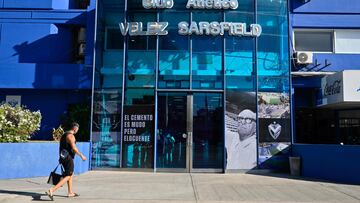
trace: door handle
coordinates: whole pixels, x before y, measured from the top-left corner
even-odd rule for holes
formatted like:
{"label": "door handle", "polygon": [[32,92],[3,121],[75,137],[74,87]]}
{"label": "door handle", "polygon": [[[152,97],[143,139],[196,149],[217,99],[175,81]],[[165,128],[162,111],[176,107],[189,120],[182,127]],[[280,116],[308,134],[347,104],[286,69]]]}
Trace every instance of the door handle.
{"label": "door handle", "polygon": [[182,137],[186,139],[187,138],[187,134],[185,132],[184,134],[183,132]]}
{"label": "door handle", "polygon": [[193,143],[192,136],[192,132],[188,132],[188,139],[187,143],[188,141],[188,146],[191,147],[192,147]]}

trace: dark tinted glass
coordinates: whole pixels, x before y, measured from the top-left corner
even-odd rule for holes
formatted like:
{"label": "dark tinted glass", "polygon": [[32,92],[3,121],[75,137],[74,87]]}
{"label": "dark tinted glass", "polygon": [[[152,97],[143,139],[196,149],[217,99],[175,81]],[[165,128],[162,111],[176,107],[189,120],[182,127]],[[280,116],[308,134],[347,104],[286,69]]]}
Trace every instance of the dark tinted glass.
{"label": "dark tinted glass", "polygon": [[333,52],[333,33],[331,32],[313,32],[295,31],[295,50],[298,51],[308,51],[327,52]]}

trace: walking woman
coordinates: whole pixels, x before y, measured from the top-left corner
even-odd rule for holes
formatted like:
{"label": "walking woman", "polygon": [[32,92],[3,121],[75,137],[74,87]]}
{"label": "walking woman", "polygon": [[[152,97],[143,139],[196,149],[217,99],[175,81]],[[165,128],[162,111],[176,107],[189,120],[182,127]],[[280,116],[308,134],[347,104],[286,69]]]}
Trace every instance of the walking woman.
{"label": "walking woman", "polygon": [[59,162],[61,163],[64,169],[64,177],[58,184],[51,188],[47,191],[46,192],[46,193],[52,201],[53,199],[53,195],[57,189],[64,185],[66,182],[68,186],[68,197],[74,197],[79,196],[78,194],[73,192],[72,181],[73,181],[74,165],[74,159],[76,153],[84,162],[87,158],[77,149],[76,144],[75,134],[78,132],[79,128],[79,124],[77,123],[72,123],[71,125],[71,129],[63,134],[60,140],[60,149],[59,147],[60,157]]}

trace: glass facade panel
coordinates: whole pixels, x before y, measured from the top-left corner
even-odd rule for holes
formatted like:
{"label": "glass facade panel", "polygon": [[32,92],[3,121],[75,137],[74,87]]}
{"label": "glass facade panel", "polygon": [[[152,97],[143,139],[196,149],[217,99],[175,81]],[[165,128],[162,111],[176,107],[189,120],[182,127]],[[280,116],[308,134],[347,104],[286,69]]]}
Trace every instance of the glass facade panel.
{"label": "glass facade panel", "polygon": [[120,34],[118,27],[118,22],[124,18],[124,2],[115,2],[107,0],[101,0],[98,5],[98,12],[95,54],[95,79],[94,83],[93,104],[92,143],[92,167],[120,167],[121,124],[122,90],[123,53],[124,55],[123,38]]}
{"label": "glass facade panel", "polygon": [[179,168],[186,169],[186,155],[187,139],[183,135],[187,133],[187,93],[159,93],[158,98],[158,119],[157,142],[157,168]]}
{"label": "glass facade panel", "polygon": [[[222,58],[223,38],[219,36],[208,36],[205,35],[201,36],[192,36],[192,80],[194,89],[223,89],[223,77]],[[199,22],[205,21],[206,22],[210,22],[214,21],[221,22],[223,21],[222,13],[220,12],[197,11],[193,13],[192,21]]]}
{"label": "glass facade panel", "polygon": [[254,7],[255,1],[253,0],[239,0],[239,5],[237,9],[235,10],[239,12],[248,13],[254,15]]}
{"label": "glass facade panel", "polygon": [[258,12],[257,14],[258,22],[262,27],[262,35],[258,39],[257,67],[259,76],[289,76],[289,51],[288,30],[287,7],[287,1],[285,0],[274,1],[262,0],[258,0]]}
{"label": "glass facade panel", "polygon": [[[173,168],[184,169],[224,169],[250,169],[268,163],[265,152],[286,149],[289,138],[289,68],[287,1],[258,0],[255,8],[255,0],[239,0],[239,7],[235,9],[186,9],[187,0],[175,1],[172,9],[145,9],[142,5],[142,0],[99,0],[97,11],[97,27],[95,55],[93,107],[93,129],[92,134],[93,150],[92,167],[113,167],[151,169],[155,167],[165,169]],[[206,33],[199,35],[192,32],[190,36],[179,34],[178,22],[186,21],[191,31],[190,24],[194,21],[198,27],[200,22],[225,22],[244,23],[241,28],[225,28],[224,34]],[[166,35],[158,35],[148,32],[147,22],[167,22]],[[229,35],[231,29],[249,34],[252,28],[250,24],[261,24],[262,34],[258,37]],[[277,124],[282,126],[281,142],[270,142],[269,127],[277,128]],[[260,153],[261,162],[256,163],[257,148]],[[122,22],[124,26],[122,31],[118,24]],[[230,26],[225,23],[221,26]]]}
{"label": "glass facade panel", "polygon": [[190,89],[190,74],[189,65],[190,61],[189,36],[183,36],[178,34],[178,28],[177,23],[183,21],[189,22],[190,16],[188,12],[162,12],[160,15],[160,22],[169,22],[168,31],[168,35],[159,38],[159,79],[158,86],[159,88],[176,89]]}
{"label": "glass facade panel", "polygon": [[290,110],[290,96],[289,79],[290,75],[289,66],[288,15],[287,10],[287,0],[281,0],[277,1],[257,0],[257,15],[258,23],[262,25],[263,34],[258,39],[257,65],[258,73],[258,91],[257,95],[258,103],[258,126],[259,131],[258,158],[258,167],[262,169],[288,170],[288,156],[290,155],[291,133]]}
{"label": "glass facade panel", "polygon": [[[153,168],[154,121],[155,97],[154,99],[156,56],[156,36],[129,36],[127,42],[127,65],[125,71],[125,89],[123,123],[123,135],[122,158],[122,168]],[[133,11],[133,1],[130,5],[130,9],[128,17],[129,22],[142,22],[146,31],[147,22],[156,22],[156,13],[152,12],[139,12]],[[139,115],[143,116],[141,118],[137,116]],[[134,11],[136,6],[134,4]],[[142,120],[144,116],[145,120]]]}
{"label": "glass facade panel", "polygon": [[208,93],[194,93],[193,108],[193,168],[196,169],[207,168],[222,169],[223,167],[224,148],[223,127],[223,99],[222,94]]}
{"label": "glass facade panel", "polygon": [[272,92],[289,93],[290,90],[289,85],[290,85],[288,77],[284,77],[266,76],[258,76],[258,90],[262,92]]}
{"label": "glass facade panel", "polygon": [[[233,36],[225,35],[225,64],[226,84],[226,88],[231,89],[237,89],[243,91],[255,91],[255,81],[256,73],[254,69],[255,38]],[[250,7],[248,12],[238,12],[240,11],[232,12],[227,12],[225,15],[225,20],[229,22],[244,22],[248,26],[254,22],[254,7]]]}

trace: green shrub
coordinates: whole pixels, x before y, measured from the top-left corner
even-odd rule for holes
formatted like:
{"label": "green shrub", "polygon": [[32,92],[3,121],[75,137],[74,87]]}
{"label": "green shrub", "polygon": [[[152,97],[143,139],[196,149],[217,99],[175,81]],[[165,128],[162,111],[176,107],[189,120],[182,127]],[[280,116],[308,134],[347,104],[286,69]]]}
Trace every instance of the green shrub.
{"label": "green shrub", "polygon": [[40,111],[32,112],[23,106],[17,106],[13,107],[7,104],[2,104],[4,105],[0,105],[0,142],[26,142],[35,132],[39,130],[41,122],[42,117]]}

